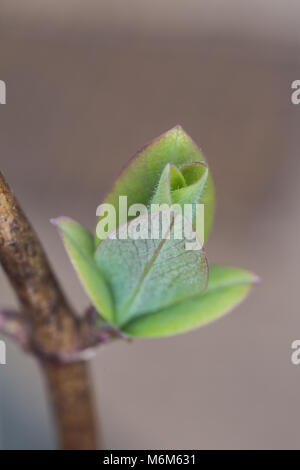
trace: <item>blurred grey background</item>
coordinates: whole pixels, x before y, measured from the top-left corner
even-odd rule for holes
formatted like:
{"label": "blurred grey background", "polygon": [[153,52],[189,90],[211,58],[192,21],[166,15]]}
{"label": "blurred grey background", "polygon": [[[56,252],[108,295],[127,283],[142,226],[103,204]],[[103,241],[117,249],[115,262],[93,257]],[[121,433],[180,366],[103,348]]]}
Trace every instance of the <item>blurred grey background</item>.
{"label": "blurred grey background", "polygon": [[[299,282],[299,180],[300,108],[291,104],[291,82],[300,78],[299,48],[300,42],[300,5],[298,1],[260,0],[249,2],[211,0],[99,1],[1,0],[0,39],[0,78],[7,83],[7,104],[0,107],[0,165],[39,234],[60,280],[77,310],[82,311],[88,301],[80,286],[55,230],[49,223],[49,218],[58,215],[70,215],[92,229],[95,224],[95,211],[122,165],[144,143],[178,123],[202,146],[214,174],[217,190],[217,213],[213,232],[207,247],[209,261],[236,265],[255,271],[264,279],[246,301],[230,315],[207,327],[175,338],[114,344],[100,350],[92,365],[92,379],[106,448],[113,449],[300,449],[299,369],[290,362],[292,340],[300,339]],[[56,446],[54,428],[41,374],[36,363],[8,342],[8,366],[0,366],[0,449],[52,449]],[[17,303],[2,271],[0,277],[0,304],[9,305]]]}

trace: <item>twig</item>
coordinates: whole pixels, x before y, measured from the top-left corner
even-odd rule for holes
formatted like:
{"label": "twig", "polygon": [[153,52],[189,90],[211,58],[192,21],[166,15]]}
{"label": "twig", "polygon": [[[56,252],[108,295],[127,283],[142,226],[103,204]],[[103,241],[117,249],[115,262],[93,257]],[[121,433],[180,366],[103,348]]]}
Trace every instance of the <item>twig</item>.
{"label": "twig", "polygon": [[25,313],[32,332],[32,337],[37,350],[44,353],[37,355],[46,377],[56,417],[62,447],[66,449],[95,449],[97,445],[97,437],[94,411],[86,362],[79,358],[77,362],[71,364],[46,360],[47,356],[60,354],[65,355],[71,354],[78,349],[78,345],[81,341],[81,333],[82,329],[80,323],[70,308],[53,274],[40,242],[7,184],[0,171],[0,261],[15,291]]}

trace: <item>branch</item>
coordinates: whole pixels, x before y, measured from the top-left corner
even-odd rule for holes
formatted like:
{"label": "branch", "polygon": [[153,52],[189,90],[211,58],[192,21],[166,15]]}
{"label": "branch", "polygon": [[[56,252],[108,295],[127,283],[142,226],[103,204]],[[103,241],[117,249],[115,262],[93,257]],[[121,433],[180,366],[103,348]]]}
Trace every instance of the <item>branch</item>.
{"label": "branch", "polygon": [[25,315],[15,310],[7,309],[0,310],[0,333],[11,338],[28,353],[32,354],[37,358],[44,361],[55,362],[66,364],[74,363],[88,360],[94,357],[96,353],[96,348],[109,342],[115,339],[128,339],[123,333],[109,324],[103,322],[99,324],[98,315],[94,307],[90,307],[80,321],[79,340],[76,349],[67,352],[63,351],[47,352],[43,349],[39,348],[35,341],[34,335],[30,323]]}
{"label": "branch", "polygon": [[[96,429],[91,395],[86,363],[79,358],[75,364],[62,364],[58,362],[46,360],[47,356],[67,355],[78,349],[78,345],[81,341],[80,335],[81,329],[80,323],[70,308],[55,278],[39,240],[0,171],[0,261],[13,287],[20,302],[31,330],[36,350],[43,353],[38,355],[47,379],[61,437],[63,447],[70,449],[87,449],[96,447]],[[8,317],[4,315],[2,320],[6,326],[7,331],[21,328],[21,323],[10,321]]]}
{"label": "branch", "polygon": [[73,349],[76,341],[77,321],[63,295],[53,274],[43,249],[40,243],[13,194],[0,173],[0,257],[1,263],[32,325],[37,344],[46,351],[68,350]]}

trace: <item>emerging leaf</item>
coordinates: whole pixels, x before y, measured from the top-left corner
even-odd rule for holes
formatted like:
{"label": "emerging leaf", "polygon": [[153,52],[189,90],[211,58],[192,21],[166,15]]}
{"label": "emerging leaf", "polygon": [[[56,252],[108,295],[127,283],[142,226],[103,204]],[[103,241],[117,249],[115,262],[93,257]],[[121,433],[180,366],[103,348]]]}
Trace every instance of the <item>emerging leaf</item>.
{"label": "emerging leaf", "polygon": [[208,286],[205,292],[157,312],[142,316],[133,320],[123,327],[123,331],[129,335],[133,336],[148,337],[160,337],[178,334],[204,325],[222,316],[230,311],[243,300],[249,291],[252,285],[258,281],[258,277],[247,271],[236,268],[224,266],[211,266]]}
{"label": "emerging leaf", "polygon": [[[145,214],[122,226],[101,242],[97,248],[95,257],[98,265],[110,286],[113,294],[116,315],[115,322],[120,328],[129,321],[147,313],[156,311],[197,294],[203,291],[207,284],[207,262],[203,250],[186,250],[186,243],[191,241],[184,236],[176,240],[174,235],[182,226],[182,217],[178,214],[171,214],[169,223],[164,227],[161,221],[162,212],[153,213]],[[139,231],[149,239],[125,239],[128,232]],[[161,235],[158,239],[153,239],[151,231],[155,225],[159,228]]]}
{"label": "emerging leaf", "polygon": [[[116,181],[112,189],[109,193],[104,202],[112,204],[116,209],[116,213],[119,214],[119,196],[128,196],[128,207],[134,204],[140,203],[148,207],[153,197],[163,172],[167,164],[173,164],[178,170],[182,170],[182,175],[190,173],[183,168],[196,162],[205,163],[205,159],[201,151],[193,141],[180,126],[176,126],[148,144],[138,151]],[[205,204],[205,241],[207,240],[213,220],[214,210],[214,185],[210,174],[208,174],[206,183],[200,194],[197,202]],[[172,183],[176,178],[175,173],[172,169]],[[179,174],[177,175],[182,185],[184,182]]]}
{"label": "emerging leaf", "polygon": [[[196,227],[196,213],[197,207],[205,190],[209,173],[207,166],[203,163],[198,162],[185,165],[180,171],[174,164],[167,164],[162,174],[156,190],[149,206],[149,211],[154,204],[162,205],[165,204],[177,210],[177,205],[180,213],[184,212],[185,208],[189,205],[192,210],[190,216],[186,215],[194,226]],[[199,232],[199,237],[202,233],[203,226]]]}
{"label": "emerging leaf", "polygon": [[[212,224],[214,212],[214,186],[208,167],[200,150],[179,125],[140,149],[115,183],[104,202],[112,205],[113,213],[119,215],[119,196],[127,196],[127,207],[143,204],[143,209],[137,208],[141,215],[137,218],[132,211],[132,216],[114,220],[109,224],[109,234],[105,237],[101,231],[96,243],[91,234],[77,222],[63,216],[53,221],[61,233],[66,249],[84,287],[93,304],[103,319],[129,336],[156,337],[175,335],[203,325],[216,319],[228,312],[241,302],[257,279],[255,275],[241,269],[223,266],[211,266],[209,279],[206,257],[201,243],[206,241]],[[172,209],[168,223],[164,223],[161,218],[163,210],[153,211],[151,204],[166,205]],[[198,214],[197,204],[204,204],[204,229],[198,226]],[[187,216],[185,209],[187,204],[193,206],[193,212]],[[177,236],[183,226],[189,227],[189,231]],[[101,209],[101,226],[107,223]],[[159,231],[153,234],[152,229],[156,226]],[[198,230],[196,236],[193,226]]]}
{"label": "emerging leaf", "polygon": [[59,230],[72,263],[86,291],[95,307],[105,320],[109,322],[113,322],[114,313],[113,300],[108,285],[101,272],[98,268],[94,258],[94,240],[92,235],[81,225],[70,218],[64,217],[60,217],[56,219],[52,219],[52,223],[57,226]]}

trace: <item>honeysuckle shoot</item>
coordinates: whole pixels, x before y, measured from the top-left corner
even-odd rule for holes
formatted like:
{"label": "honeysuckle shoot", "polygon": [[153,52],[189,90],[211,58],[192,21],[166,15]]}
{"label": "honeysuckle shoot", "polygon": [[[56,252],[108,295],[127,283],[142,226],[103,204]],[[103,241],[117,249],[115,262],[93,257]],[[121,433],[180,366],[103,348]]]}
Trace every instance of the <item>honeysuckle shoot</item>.
{"label": "honeysuckle shoot", "polygon": [[67,217],[60,217],[51,221],[58,227],[71,261],[92,303],[99,314],[99,318],[112,325],[126,335],[134,337],[157,337],[174,335],[199,327],[218,318],[231,310],[243,300],[257,279],[255,275],[242,269],[215,265],[209,267],[203,246],[209,236],[214,214],[214,186],[210,171],[201,151],[180,126],[176,126],[145,146],[135,154],[114,184],[97,213],[99,217],[95,233],[92,234],[77,222]]}

